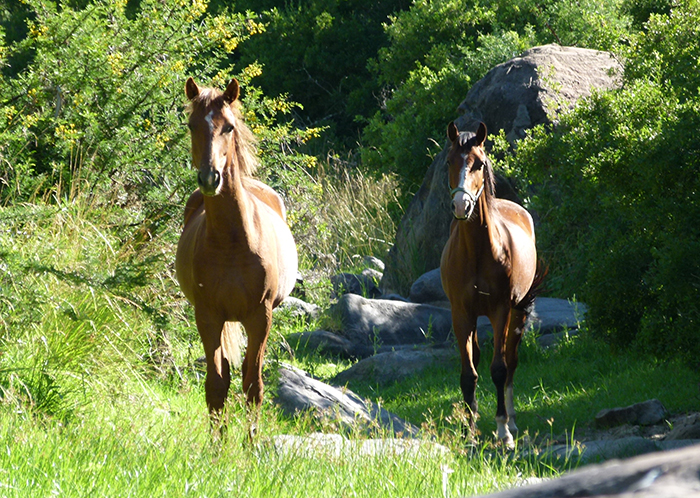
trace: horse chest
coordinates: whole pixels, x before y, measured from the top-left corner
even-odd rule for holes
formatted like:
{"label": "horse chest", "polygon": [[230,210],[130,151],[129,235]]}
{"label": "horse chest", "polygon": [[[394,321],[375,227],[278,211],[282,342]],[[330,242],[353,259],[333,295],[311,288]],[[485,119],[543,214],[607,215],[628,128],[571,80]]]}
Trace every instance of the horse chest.
{"label": "horse chest", "polygon": [[466,244],[457,237],[452,237],[446,246],[441,264],[443,284],[450,301],[468,303],[468,307],[483,314],[496,303],[508,298],[502,295],[502,290],[508,288],[509,278],[508,265],[494,256],[490,245],[484,244]]}
{"label": "horse chest", "polygon": [[245,303],[260,303],[264,301],[267,285],[272,277],[270,270],[263,259],[246,247],[233,247],[222,250],[216,247],[208,251],[205,246],[194,260],[194,274],[196,299],[206,305],[227,310],[226,314],[241,315],[246,313],[243,307]]}

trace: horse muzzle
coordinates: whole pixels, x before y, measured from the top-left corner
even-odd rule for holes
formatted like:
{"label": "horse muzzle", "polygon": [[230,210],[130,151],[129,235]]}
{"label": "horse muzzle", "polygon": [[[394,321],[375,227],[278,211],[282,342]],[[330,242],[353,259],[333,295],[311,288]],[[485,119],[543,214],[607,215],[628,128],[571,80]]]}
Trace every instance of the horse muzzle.
{"label": "horse muzzle", "polygon": [[218,171],[211,169],[207,171],[200,170],[197,176],[198,185],[202,194],[209,196],[213,196],[217,194],[221,183],[221,175]]}
{"label": "horse muzzle", "polygon": [[452,212],[455,219],[460,220],[466,220],[470,218],[473,213],[476,206],[476,202],[470,198],[465,195],[462,196],[456,195],[452,202]]}

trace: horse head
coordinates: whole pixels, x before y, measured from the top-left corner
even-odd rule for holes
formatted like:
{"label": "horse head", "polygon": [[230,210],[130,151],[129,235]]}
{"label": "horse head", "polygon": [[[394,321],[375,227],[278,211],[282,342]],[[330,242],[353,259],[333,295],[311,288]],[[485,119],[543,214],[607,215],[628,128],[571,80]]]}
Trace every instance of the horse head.
{"label": "horse head", "polygon": [[472,215],[479,200],[485,189],[488,195],[491,191],[491,182],[487,159],[484,147],[487,131],[484,123],[480,123],[477,133],[460,133],[456,125],[452,121],[448,126],[447,134],[451,142],[451,146],[447,156],[448,172],[448,185],[452,199],[452,212],[454,217],[459,220],[468,220]]}
{"label": "horse head", "polygon": [[225,182],[223,180],[230,162],[234,160],[235,148],[235,128],[240,124],[233,106],[239,95],[239,85],[236,79],[232,79],[223,93],[215,89],[201,88],[196,84],[192,78],[188,78],[185,88],[187,98],[190,102],[188,126],[191,134],[191,149],[194,168],[198,170],[198,183],[200,190],[204,195],[211,196],[219,194]]}

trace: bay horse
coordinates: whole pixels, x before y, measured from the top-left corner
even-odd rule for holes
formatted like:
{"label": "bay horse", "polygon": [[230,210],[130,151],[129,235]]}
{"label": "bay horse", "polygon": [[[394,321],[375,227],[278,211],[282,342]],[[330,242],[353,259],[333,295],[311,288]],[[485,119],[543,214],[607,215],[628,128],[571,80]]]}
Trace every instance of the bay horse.
{"label": "bay horse", "polygon": [[444,290],[451,304],[453,328],[461,357],[460,387],[468,410],[468,429],[475,433],[478,405],[475,397],[480,351],[477,336],[477,317],[483,315],[489,317],[494,333],[494,351],[491,367],[491,376],[496,388],[497,398],[496,418],[498,439],[508,447],[514,447],[513,433],[517,433],[513,395],[513,378],[518,362],[518,347],[541,279],[537,272],[537,259],[533,219],[524,208],[513,202],[495,197],[495,179],[493,170],[484,148],[487,133],[486,126],[481,122],[476,133],[460,132],[453,121],[448,127],[447,134],[451,144],[447,157],[448,183],[452,200],[452,219],[449,238],[441,256],[441,277]]}
{"label": "bay horse", "polygon": [[252,177],[258,163],[253,135],[243,122],[239,100],[239,84],[234,78],[223,91],[211,88],[201,88],[189,77],[185,86],[193,168],[197,170],[198,189],[189,197],[185,208],[184,225],[178,244],[176,259],[176,273],[181,290],[194,307],[196,324],[204,349],[207,366],[205,385],[206,400],[213,424],[217,423],[230,387],[231,369],[240,366],[241,323],[248,337],[247,349],[242,366],[243,389],[248,407],[260,407],[263,395],[262,365],[272,320],[272,310],[289,295],[295,285],[298,263],[296,245],[286,222],[286,214],[283,201],[273,189]]}

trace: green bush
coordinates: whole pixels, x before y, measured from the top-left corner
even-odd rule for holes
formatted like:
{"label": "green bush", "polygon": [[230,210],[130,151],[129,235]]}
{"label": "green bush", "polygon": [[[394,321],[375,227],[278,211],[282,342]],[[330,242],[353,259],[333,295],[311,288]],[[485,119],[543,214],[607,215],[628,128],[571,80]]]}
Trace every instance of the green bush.
{"label": "green bush", "polygon": [[286,95],[303,106],[294,113],[297,126],[323,126],[328,128],[324,134],[324,140],[345,148],[354,147],[359,132],[365,121],[375,110],[380,86],[367,67],[367,60],[375,56],[378,49],[388,43],[381,25],[393,11],[408,8],[409,0],[376,1],[360,0],[314,0],[301,3],[282,0],[239,0],[234,4],[237,11],[255,11],[266,27],[265,33],[255,37],[241,48],[238,63],[244,65],[257,61],[266,69],[258,82],[267,95]]}
{"label": "green bush", "polygon": [[700,205],[697,194],[700,189],[700,142],[696,136],[700,120],[700,86],[696,71],[689,71],[689,64],[700,57],[700,38],[696,21],[700,15],[698,2],[677,2],[669,15],[652,15],[644,30],[624,53],[627,61],[623,89],[593,96],[570,115],[564,116],[550,135],[539,129],[521,143],[510,165],[531,183],[532,205],[542,221],[537,234],[540,251],[552,267],[550,288],[563,295],[576,295],[590,306],[589,317],[592,329],[622,348],[632,345],[661,357],[679,357],[695,362],[700,352],[698,326],[700,291],[699,237]]}
{"label": "green bush", "polygon": [[[78,190],[102,197],[109,194],[122,205],[159,202],[173,196],[181,199],[193,188],[188,169],[189,145],[183,114],[185,77],[192,75],[205,84],[224,85],[234,74],[228,61],[230,54],[239,44],[263,29],[250,15],[225,13],[215,16],[206,14],[207,1],[165,0],[142,0],[133,16],[126,16],[126,1],[97,0],[76,11],[47,0],[27,0],[32,14],[26,37],[3,48],[3,62],[12,61],[15,54],[32,54],[24,66],[11,68],[3,82],[0,119],[0,196],[4,201],[68,195]],[[251,79],[260,74],[260,66],[251,64],[235,74],[244,86],[246,118],[262,138],[261,147],[269,151],[285,150],[293,163],[298,158],[284,144],[304,139],[316,130],[303,135],[284,125],[276,125],[276,117],[294,107],[281,98],[268,99],[250,85]],[[267,154],[266,165],[280,160],[278,156]]]}

